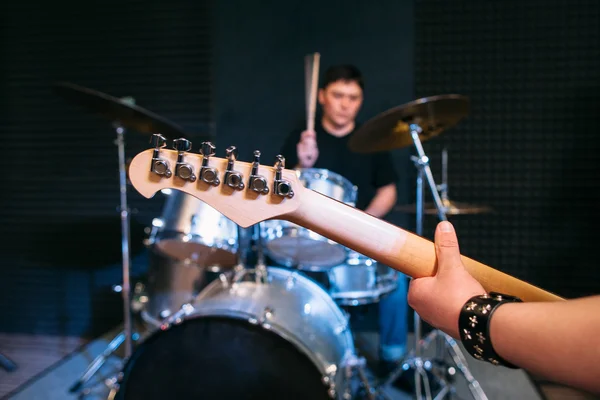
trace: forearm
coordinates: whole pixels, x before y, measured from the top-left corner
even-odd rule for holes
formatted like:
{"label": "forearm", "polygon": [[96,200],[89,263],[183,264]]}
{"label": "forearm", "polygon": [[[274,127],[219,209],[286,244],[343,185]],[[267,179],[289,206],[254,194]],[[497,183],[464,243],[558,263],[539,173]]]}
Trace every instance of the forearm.
{"label": "forearm", "polygon": [[513,303],[500,306],[493,315],[490,327],[490,335],[495,351],[502,357],[535,375],[600,393],[600,369],[599,365],[600,355],[600,296],[585,298],[556,303]]}
{"label": "forearm", "polygon": [[379,188],[375,196],[372,200],[369,205],[365,210],[365,212],[378,218],[381,218],[390,212],[390,211],[396,202],[396,188],[395,184],[392,184]]}

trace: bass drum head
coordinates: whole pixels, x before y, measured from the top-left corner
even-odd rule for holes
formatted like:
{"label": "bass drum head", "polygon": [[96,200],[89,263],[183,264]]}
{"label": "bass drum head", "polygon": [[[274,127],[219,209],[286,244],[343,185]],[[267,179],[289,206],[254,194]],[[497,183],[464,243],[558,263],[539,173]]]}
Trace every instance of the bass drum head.
{"label": "bass drum head", "polygon": [[201,399],[205,400],[284,399],[313,400],[330,399],[320,373],[308,357],[289,342],[273,332],[239,319],[205,316],[188,320],[165,331],[156,332],[137,348],[125,366],[120,387],[114,399],[128,400]]}

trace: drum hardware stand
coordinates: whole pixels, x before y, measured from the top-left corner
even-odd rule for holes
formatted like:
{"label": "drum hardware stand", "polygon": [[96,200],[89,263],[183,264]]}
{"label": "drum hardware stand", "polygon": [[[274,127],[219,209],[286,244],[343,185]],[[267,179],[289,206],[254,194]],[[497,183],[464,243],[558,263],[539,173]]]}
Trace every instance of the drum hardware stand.
{"label": "drum hardware stand", "polygon": [[132,331],[132,322],[130,298],[130,250],[129,209],[127,205],[127,184],[124,135],[126,130],[117,122],[113,122],[113,126],[117,134],[117,138],[114,142],[118,149],[119,171],[120,205],[119,210],[121,222],[122,271],[122,283],[116,291],[121,291],[123,299],[124,325],[124,330],[117,335],[108,345],[104,351],[97,357],[93,361],[86,369],[81,377],[69,388],[69,392],[73,393],[79,391],[84,384],[97,372],[106,361],[108,357],[118,349],[121,344],[125,343],[125,350],[124,359],[130,358],[132,351],[132,341],[134,337]]}
{"label": "drum hardware stand", "polygon": [[[467,381],[470,391],[475,399],[487,400],[487,397],[467,367],[467,361],[456,342],[453,338],[441,331],[437,330],[432,331],[426,338],[422,340],[421,321],[420,316],[415,311],[414,316],[414,324],[415,348],[400,361],[399,365],[388,377],[381,386],[389,385],[404,372],[412,368],[414,371],[416,399],[422,400],[421,384],[423,378],[426,400],[432,400],[430,382],[425,369],[433,371],[433,362],[422,357],[422,351],[431,339],[443,338],[442,344],[437,346],[436,357],[442,357],[445,344],[454,362]],[[424,151],[419,135],[423,131],[419,125],[412,123],[409,128],[418,156],[410,156],[418,170],[416,185],[416,235],[423,236],[423,228],[424,198],[423,177],[425,176],[435,204],[440,221],[447,221],[446,213],[429,165],[429,160]],[[434,377],[441,383],[441,389],[434,399],[442,399],[447,393],[456,391],[447,381],[445,376],[440,376],[434,373]],[[442,191],[447,197],[447,187],[445,167],[444,167]]]}
{"label": "drum hardware stand", "polygon": [[[347,380],[351,386],[351,379],[353,375],[354,371],[357,371],[359,379],[363,386],[364,386],[366,398],[370,400],[375,400],[376,391],[372,388],[364,371],[366,364],[366,359],[363,357],[359,357],[355,355],[351,355],[344,363],[345,372]],[[344,399],[352,399],[352,390],[349,386],[343,395]]]}
{"label": "drum hardware stand", "polygon": [[5,355],[4,354],[0,352],[0,366],[8,372],[12,372],[16,370],[17,368],[17,364]]}

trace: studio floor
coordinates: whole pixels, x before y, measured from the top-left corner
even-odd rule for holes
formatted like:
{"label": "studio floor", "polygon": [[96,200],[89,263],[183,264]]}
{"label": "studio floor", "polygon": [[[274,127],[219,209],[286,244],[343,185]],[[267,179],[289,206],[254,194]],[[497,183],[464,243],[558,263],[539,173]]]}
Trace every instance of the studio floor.
{"label": "studio floor", "polygon": [[[120,369],[119,351],[95,374],[86,387],[91,389],[83,395],[69,393],[68,389],[80,378],[85,369],[106,347],[122,327],[117,327],[101,337],[88,342],[79,338],[23,335],[19,334],[0,334],[0,351],[18,364],[18,370],[11,372],[0,370],[0,398],[15,400],[50,400],[85,399],[89,400],[106,399],[110,391],[102,383]],[[496,367],[468,358],[468,366],[489,400],[517,399],[548,400],[562,399],[591,400],[595,397],[557,385],[536,381],[523,371]],[[366,374],[371,385],[376,382],[375,370],[377,350],[377,334],[370,332],[359,332],[354,334],[357,348],[367,361]],[[473,398],[463,377],[459,374],[454,382],[455,392],[454,399],[468,399]],[[385,386],[382,391],[388,399],[401,400],[414,398],[414,394],[399,391],[391,386]],[[433,349],[426,351],[425,356],[432,354]],[[410,336],[409,343],[413,342]]]}

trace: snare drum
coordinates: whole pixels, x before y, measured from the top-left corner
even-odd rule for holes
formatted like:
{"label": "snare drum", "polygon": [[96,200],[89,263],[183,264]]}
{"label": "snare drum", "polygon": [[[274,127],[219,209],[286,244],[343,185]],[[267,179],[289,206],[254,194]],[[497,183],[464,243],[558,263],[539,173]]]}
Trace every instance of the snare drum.
{"label": "snare drum", "polygon": [[391,268],[381,264],[374,260],[360,254],[351,251],[347,261],[328,270],[328,281],[329,285],[328,289],[330,294],[337,304],[344,306],[356,306],[376,303],[384,296],[397,288],[397,272]]}
{"label": "snare drum", "polygon": [[185,305],[135,349],[121,372],[113,390],[116,400],[190,399],[220,400],[237,399],[342,399],[353,398],[351,380],[354,369],[365,364],[356,354],[347,316],[320,286],[297,271],[274,267],[268,267],[263,270],[240,270],[229,279],[216,279],[202,291],[195,301]]}
{"label": "snare drum", "polygon": [[238,261],[238,226],[232,221],[210,206],[198,199],[181,191],[174,190],[166,193],[167,197],[161,218],[154,218],[152,225],[152,229],[148,243],[158,251],[169,257],[177,260],[190,262],[201,267],[234,267]]}
{"label": "snare drum", "polygon": [[[261,223],[261,234],[264,252],[276,263],[288,267],[296,267],[303,270],[320,271],[344,262],[347,257],[347,248],[308,229],[284,220],[268,220]],[[351,206],[355,206],[357,195],[357,187],[345,178],[338,174],[324,169],[298,169],[297,173],[300,182],[306,187],[327,196]]]}

